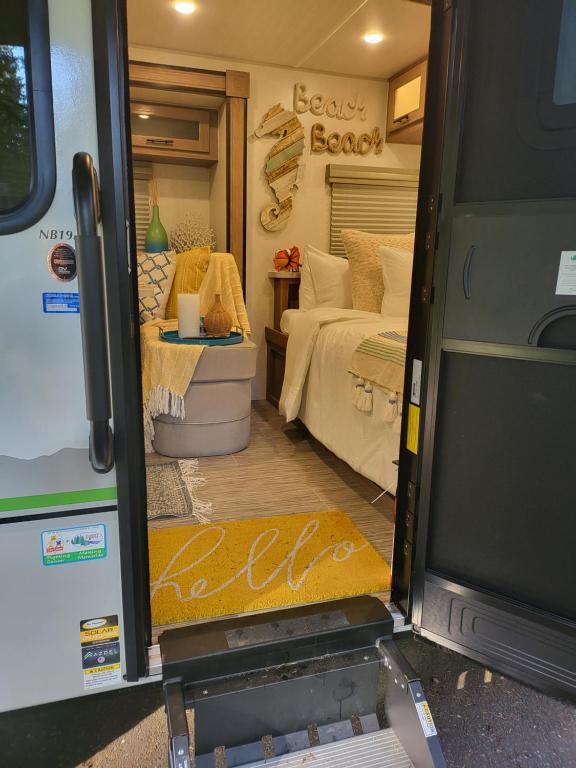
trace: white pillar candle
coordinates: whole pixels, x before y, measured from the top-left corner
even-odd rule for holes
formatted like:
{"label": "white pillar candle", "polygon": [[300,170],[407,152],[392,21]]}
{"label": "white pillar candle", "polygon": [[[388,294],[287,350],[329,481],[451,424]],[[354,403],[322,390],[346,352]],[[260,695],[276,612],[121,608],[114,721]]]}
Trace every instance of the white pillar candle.
{"label": "white pillar candle", "polygon": [[178,294],[178,314],[179,328],[178,330],[180,338],[187,338],[198,337],[200,334],[200,308],[199,295],[196,293],[189,293],[185,294]]}

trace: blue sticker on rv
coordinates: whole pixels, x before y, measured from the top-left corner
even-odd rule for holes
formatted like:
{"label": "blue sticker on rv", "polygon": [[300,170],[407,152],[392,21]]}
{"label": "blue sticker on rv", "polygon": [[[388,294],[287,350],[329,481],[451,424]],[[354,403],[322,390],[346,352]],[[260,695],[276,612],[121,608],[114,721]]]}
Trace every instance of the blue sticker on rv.
{"label": "blue sticker on rv", "polygon": [[65,313],[66,314],[78,314],[80,310],[79,293],[42,293],[43,305],[43,309],[44,313],[57,314]]}

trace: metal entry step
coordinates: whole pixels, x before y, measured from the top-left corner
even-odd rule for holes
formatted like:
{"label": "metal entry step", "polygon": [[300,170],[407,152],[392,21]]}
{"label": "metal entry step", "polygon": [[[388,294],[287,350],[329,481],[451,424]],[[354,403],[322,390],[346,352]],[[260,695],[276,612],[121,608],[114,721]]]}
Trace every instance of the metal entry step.
{"label": "metal entry step", "polygon": [[374,646],[342,654],[328,654],[317,658],[244,672],[233,676],[190,683],[179,677],[164,682],[171,768],[254,768],[261,766],[284,768],[313,765],[317,768],[347,768],[357,766],[368,768],[446,768],[433,718],[421,683],[392,640],[377,640]]}
{"label": "metal entry step", "polygon": [[392,729],[386,729],[377,733],[354,737],[343,741],[311,748],[304,751],[244,765],[240,768],[295,768],[312,765],[316,768],[401,768],[415,768]]}
{"label": "metal entry step", "polygon": [[393,637],[394,620],[384,605],[377,599],[368,595],[229,619],[220,619],[197,625],[165,630],[160,636],[159,641],[164,679],[182,678],[186,683],[206,681],[297,661],[373,647],[378,639]]}

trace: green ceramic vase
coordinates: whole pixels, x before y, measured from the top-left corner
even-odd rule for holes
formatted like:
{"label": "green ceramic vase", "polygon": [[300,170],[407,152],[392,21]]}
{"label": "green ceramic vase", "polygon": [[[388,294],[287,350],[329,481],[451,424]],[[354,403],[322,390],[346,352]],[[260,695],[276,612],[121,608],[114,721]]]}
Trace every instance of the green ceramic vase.
{"label": "green ceramic vase", "polygon": [[159,213],[159,206],[154,204],[152,212],[152,217],[146,233],[145,244],[145,251],[154,253],[168,250],[168,239],[166,231],[160,220]]}

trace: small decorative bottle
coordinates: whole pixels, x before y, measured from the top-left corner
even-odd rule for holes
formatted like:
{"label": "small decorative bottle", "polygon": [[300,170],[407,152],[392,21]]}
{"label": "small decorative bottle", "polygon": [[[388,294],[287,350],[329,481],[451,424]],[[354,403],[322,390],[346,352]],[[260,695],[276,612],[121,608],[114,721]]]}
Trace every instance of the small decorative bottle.
{"label": "small decorative bottle", "polygon": [[225,337],[229,336],[232,326],[232,318],[225,308],[221,301],[220,294],[216,294],[214,303],[207,313],[204,319],[204,324],[206,329],[206,333],[210,336],[216,336]]}

